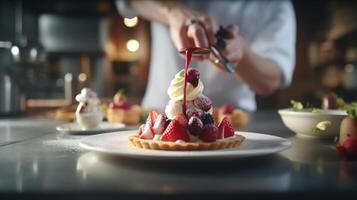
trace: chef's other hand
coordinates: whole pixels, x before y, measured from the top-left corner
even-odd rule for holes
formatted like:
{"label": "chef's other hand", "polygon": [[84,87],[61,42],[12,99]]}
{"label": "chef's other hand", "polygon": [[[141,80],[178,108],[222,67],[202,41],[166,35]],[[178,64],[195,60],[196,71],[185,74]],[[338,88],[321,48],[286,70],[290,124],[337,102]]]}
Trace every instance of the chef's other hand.
{"label": "chef's other hand", "polygon": [[196,11],[188,7],[181,4],[177,4],[176,6],[172,7],[171,11],[169,15],[168,19],[170,30],[170,34],[173,41],[177,49],[179,50],[190,47],[197,47],[208,48],[209,44],[213,44],[215,41],[215,34],[218,28],[214,19],[206,15]]}
{"label": "chef's other hand", "polygon": [[[222,52],[223,54],[233,65],[233,66],[237,66],[242,60],[244,56],[244,52],[246,51],[246,47],[244,38],[238,34],[238,27],[235,25],[230,25],[226,28],[228,32],[226,39],[225,37],[226,47]],[[225,70],[222,65],[217,65],[217,67],[218,67]]]}

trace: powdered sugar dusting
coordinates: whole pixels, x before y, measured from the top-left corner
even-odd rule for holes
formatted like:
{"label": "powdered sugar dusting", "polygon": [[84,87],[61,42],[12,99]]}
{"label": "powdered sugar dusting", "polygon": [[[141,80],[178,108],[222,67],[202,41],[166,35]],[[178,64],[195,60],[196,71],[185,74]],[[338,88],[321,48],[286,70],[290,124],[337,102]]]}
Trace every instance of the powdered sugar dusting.
{"label": "powdered sugar dusting", "polygon": [[85,150],[84,149],[80,147],[79,142],[80,144],[80,140],[76,139],[60,139],[56,140],[49,140],[43,141],[43,145],[50,147],[50,150],[59,151],[63,151],[67,152],[76,153],[85,152]]}

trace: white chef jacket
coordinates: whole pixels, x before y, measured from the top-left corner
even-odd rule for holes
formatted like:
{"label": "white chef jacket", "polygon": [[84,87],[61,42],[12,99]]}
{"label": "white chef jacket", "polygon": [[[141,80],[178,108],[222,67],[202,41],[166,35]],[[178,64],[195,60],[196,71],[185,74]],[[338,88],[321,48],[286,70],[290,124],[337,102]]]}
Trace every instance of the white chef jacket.
{"label": "white chef jacket", "polygon": [[[292,76],[295,64],[296,25],[294,12],[291,2],[278,0],[272,1],[232,1],[212,0],[210,1],[185,1],[185,4],[196,10],[206,14],[214,18],[218,25],[226,26],[230,24],[236,24],[239,28],[239,33],[245,40],[247,45],[254,52],[262,57],[274,60],[278,65],[283,75],[283,83],[282,87],[287,86],[291,83]],[[184,58],[178,54],[176,47],[170,37],[168,26],[158,22],[151,22],[151,39],[151,59],[148,83],[145,95],[142,104],[145,107],[163,110],[169,99],[167,92],[170,82],[178,71],[184,68]],[[212,99],[214,105],[219,106],[225,103],[231,104],[249,111],[256,111],[255,93],[249,86],[237,78],[237,75],[223,72],[219,70],[209,61],[193,61],[191,66],[199,70],[204,86],[204,94]],[[120,14],[126,17],[133,17],[137,14],[124,2],[119,0],[117,4]]]}

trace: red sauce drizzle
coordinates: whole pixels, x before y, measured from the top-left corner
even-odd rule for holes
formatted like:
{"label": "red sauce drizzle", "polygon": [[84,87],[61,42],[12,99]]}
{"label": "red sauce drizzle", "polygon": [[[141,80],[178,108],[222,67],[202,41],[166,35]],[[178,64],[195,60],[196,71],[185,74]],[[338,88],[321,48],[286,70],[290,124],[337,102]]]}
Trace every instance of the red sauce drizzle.
{"label": "red sauce drizzle", "polygon": [[182,109],[183,113],[187,118],[186,113],[186,96],[187,82],[187,78],[189,66],[191,61],[192,53],[194,49],[195,48],[187,48],[185,52],[186,54],[185,70],[184,73],[185,73],[184,80],[184,91],[182,105]]}

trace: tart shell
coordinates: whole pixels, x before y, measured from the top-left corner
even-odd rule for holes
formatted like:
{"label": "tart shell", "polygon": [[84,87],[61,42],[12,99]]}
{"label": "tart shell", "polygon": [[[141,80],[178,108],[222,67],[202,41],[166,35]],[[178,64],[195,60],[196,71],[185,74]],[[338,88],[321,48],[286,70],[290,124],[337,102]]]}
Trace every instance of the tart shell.
{"label": "tart shell", "polygon": [[210,150],[223,149],[232,148],[240,146],[245,139],[245,137],[241,135],[235,135],[235,137],[224,140],[216,141],[217,142],[201,143],[192,142],[184,143],[167,142],[163,141],[156,141],[144,139],[140,139],[139,137],[135,135],[131,135],[128,139],[135,147],[146,149],[164,150],[168,150],[175,151],[179,150],[183,151],[188,150]]}

